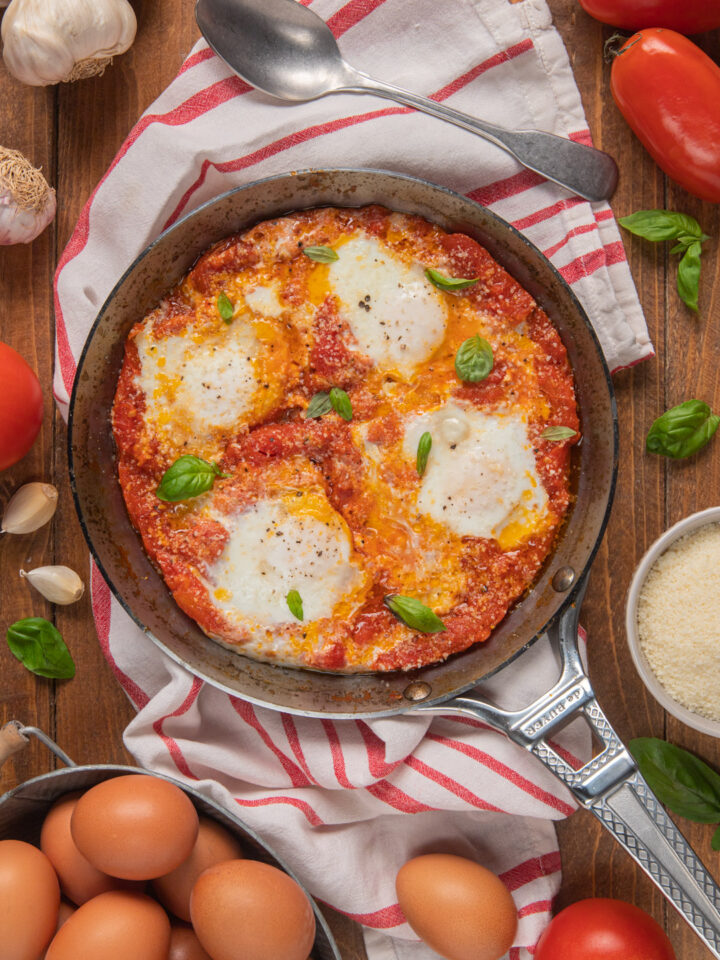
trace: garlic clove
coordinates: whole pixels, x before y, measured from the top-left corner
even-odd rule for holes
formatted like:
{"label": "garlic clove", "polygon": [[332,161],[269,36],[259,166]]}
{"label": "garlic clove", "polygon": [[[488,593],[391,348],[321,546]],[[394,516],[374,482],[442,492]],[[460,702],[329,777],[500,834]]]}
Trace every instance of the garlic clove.
{"label": "garlic clove", "polygon": [[22,534],[33,532],[48,522],[53,516],[56,510],[58,498],[58,491],[53,485],[40,482],[31,482],[19,488],[8,502],[4,512],[0,529],[1,533]]}
{"label": "garlic clove", "polygon": [[33,587],[52,603],[63,605],[71,604],[77,601],[84,595],[84,583],[75,571],[65,566],[58,566],[45,566],[26,572],[22,568],[19,572],[20,576],[28,580]]}
{"label": "garlic clove", "polygon": [[0,147],[0,245],[11,245],[17,243],[28,243],[35,239],[54,218],[56,211],[56,196],[40,170],[36,168],[18,151]]}

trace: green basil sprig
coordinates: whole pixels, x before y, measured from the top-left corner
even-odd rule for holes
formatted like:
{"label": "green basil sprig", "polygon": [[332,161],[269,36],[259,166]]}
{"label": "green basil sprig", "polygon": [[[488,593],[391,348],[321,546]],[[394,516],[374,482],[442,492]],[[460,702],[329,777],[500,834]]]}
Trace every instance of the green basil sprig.
{"label": "green basil sprig", "polygon": [[221,317],[226,324],[229,324],[232,320],[235,308],[232,302],[224,292],[221,292],[217,299],[217,305],[218,311]]}
{"label": "green basil sprig", "polygon": [[192,455],[183,455],[174,462],[164,474],[156,491],[157,498],[167,502],[178,502],[198,496],[212,488],[216,477],[227,478],[229,474],[222,473],[217,463],[207,461]]}
{"label": "green basil sprig", "polygon": [[435,286],[440,289],[450,292],[456,292],[470,287],[474,285],[478,282],[478,278],[471,279],[447,277],[432,268],[426,268],[425,273],[426,278]]}
{"label": "green basil sprig", "polygon": [[654,242],[675,240],[679,242],[671,249],[670,254],[683,254],[678,266],[677,287],[680,297],[689,308],[697,312],[700,274],[700,259],[702,243],[709,239],[695,219],[688,215],[673,211],[661,210],[643,210],[618,220],[619,224],[635,235]]}
{"label": "green basil sprig", "polygon": [[334,387],[330,389],[329,397],[332,408],[346,421],[351,421],[353,414],[351,401],[347,393],[339,387]]}
{"label": "green basil sprig", "polygon": [[335,250],[327,246],[320,245],[318,246],[310,246],[304,247],[302,252],[311,260],[322,263],[329,263],[339,260],[339,256]]}
{"label": "green basil sprig", "polygon": [[287,606],[294,617],[300,621],[304,621],[303,604],[302,599],[298,591],[293,589],[287,593],[286,598]]}
{"label": "green basil sprig", "polygon": [[540,438],[548,441],[557,442],[568,440],[575,436],[578,432],[573,429],[565,426],[556,425],[558,426],[549,426],[544,429],[540,435]]}
{"label": "green basil sprig", "polygon": [[402,595],[395,594],[385,596],[383,602],[390,612],[408,626],[423,633],[429,633],[444,632],[446,628],[442,620],[428,607],[415,598]]}
{"label": "green basil sprig", "polygon": [[430,451],[432,447],[432,437],[430,433],[426,431],[421,436],[418,443],[416,459],[416,469],[419,476],[424,474],[427,464]]}
{"label": "green basil sprig", "polygon": [[494,360],[492,348],[488,341],[478,335],[476,335],[465,340],[458,349],[455,359],[455,370],[460,379],[467,382],[478,382],[487,378],[493,367]]}
{"label": "green basil sprig", "polygon": [[331,411],[332,409],[329,393],[325,392],[317,392],[311,399],[305,412],[305,418],[308,419],[318,418]]}
{"label": "green basil sprig", "polygon": [[[638,738],[629,741],[628,746],[643,776],[660,801],[673,812],[692,821],[700,823],[720,823],[720,775],[696,756],[681,748],[657,738]],[[714,850],[720,850],[720,827],[712,837],[711,845]]]}
{"label": "green basil sprig", "polygon": [[60,633],[55,626],[44,618],[34,617],[15,622],[8,628],[6,636],[8,646],[15,657],[31,672],[42,677],[54,679],[71,679],[75,674],[75,665],[71,655]]}
{"label": "green basil sprig", "polygon": [[708,443],[720,424],[720,418],[712,413],[709,406],[702,401],[691,399],[673,407],[656,419],[649,430],[646,441],[647,452],[677,459],[688,457],[696,453]]}
{"label": "green basil sprig", "polygon": [[318,418],[333,410],[347,421],[352,420],[353,413],[351,400],[346,392],[340,388],[334,387],[328,392],[318,392],[311,399],[305,412],[305,419]]}

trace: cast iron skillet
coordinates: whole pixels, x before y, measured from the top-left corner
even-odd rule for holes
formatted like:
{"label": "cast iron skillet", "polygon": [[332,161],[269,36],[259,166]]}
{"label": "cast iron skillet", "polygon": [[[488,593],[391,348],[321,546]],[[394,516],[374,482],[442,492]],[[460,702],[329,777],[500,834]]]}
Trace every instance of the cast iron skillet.
{"label": "cast iron skillet", "polygon": [[[616,410],[608,371],[591,325],[569,287],[539,251],[507,223],[466,198],[422,180],[375,170],[319,170],[282,175],[240,187],[208,202],[163,233],[129,267],[105,303],[89,335],[79,363],[70,406],[69,453],[71,483],[82,528],[95,559],[119,602],[153,641],[173,659],[212,684],[261,705],[305,715],[381,717],[412,710],[466,713],[494,725],[540,758],[619,839],[720,959],[720,892],[661,808],[600,710],[576,652],[577,619],[588,569],[604,532],[614,488],[617,462]],[[534,586],[495,630],[491,639],[442,663],[404,674],[342,676],[259,663],[208,639],[179,609],[145,553],[127,515],[117,478],[109,415],[128,330],[178,282],[201,252],[214,242],[259,221],[300,209],[321,206],[360,206],[377,202],[397,211],[419,214],[449,230],[473,235],[532,294],[551,317],[565,343],[575,376],[583,441],[576,448],[576,502],[554,552]],[[557,685],[537,702],[514,713],[502,710],[480,699],[476,686],[520,654],[545,631],[552,635],[564,665]],[[603,751],[580,770],[574,770],[547,743],[551,732],[581,711],[603,743]]]}

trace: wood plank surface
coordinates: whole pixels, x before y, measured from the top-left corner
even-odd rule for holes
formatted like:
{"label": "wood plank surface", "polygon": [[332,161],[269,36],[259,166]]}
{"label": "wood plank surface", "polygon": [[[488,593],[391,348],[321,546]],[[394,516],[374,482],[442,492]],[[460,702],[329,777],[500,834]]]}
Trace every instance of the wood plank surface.
{"label": "wood plank surface", "polygon": [[[79,672],[69,684],[40,680],[28,674],[0,643],[0,723],[13,717],[46,730],[78,763],[131,762],[120,737],[133,712],[100,652],[87,598],[66,609],[45,604],[18,575],[19,567],[61,562],[86,572],[87,553],[68,490],[65,426],[53,410],[51,387],[53,359],[52,271],[87,199],[139,115],[169,82],[197,36],[191,0],[136,0],[139,28],[136,44],[100,78],[47,89],[23,86],[0,68],[0,143],[23,152],[43,170],[58,190],[59,212],[55,223],[32,245],[0,249],[0,339],[16,348],[37,371],[45,391],[45,421],[37,444],[18,465],[0,474],[0,508],[19,485],[35,478],[52,481],[60,490],[60,505],[54,522],[31,536],[0,538],[0,631],[19,618],[39,614],[55,621],[71,647]],[[719,365],[720,273],[715,239],[705,246],[699,318],[685,308],[675,292],[675,262],[662,247],[625,236],[626,248],[658,357],[615,376],[620,424],[620,473],[611,521],[593,571],[582,618],[589,635],[590,672],[599,700],[622,739],[651,735],[669,738],[720,767],[720,742],[690,730],[665,714],[647,692],[634,671],[625,643],[624,600],[631,575],[646,548],[667,526],[691,512],[718,503],[720,457],[713,445],[690,462],[671,462],[644,454],[644,437],[653,419],[670,405],[695,395],[720,409]],[[616,156],[622,175],[612,206],[618,217],[639,209],[666,207],[693,214],[712,237],[720,235],[719,207],[696,200],[666,180],[632,134],[613,104],[609,89],[609,66],[602,61],[602,43],[613,31],[591,20],[574,0],[548,0],[554,19],[567,45],[595,142]],[[681,960],[707,960],[710,954],[629,858],[591,815],[581,812],[558,826],[564,873],[558,908],[586,896],[614,896],[642,906],[665,926]],[[8,762],[0,775],[3,790],[46,771],[53,765],[46,751],[35,743]],[[332,921],[344,960],[364,958],[360,927],[334,914]],[[718,855],[710,850],[711,827],[679,824],[714,875],[720,875]],[[716,60],[720,58],[718,33],[698,40]]]}

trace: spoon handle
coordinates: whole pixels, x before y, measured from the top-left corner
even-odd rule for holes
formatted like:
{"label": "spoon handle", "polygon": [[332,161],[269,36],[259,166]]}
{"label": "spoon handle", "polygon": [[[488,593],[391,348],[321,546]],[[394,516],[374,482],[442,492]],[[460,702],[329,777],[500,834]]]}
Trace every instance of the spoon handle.
{"label": "spoon handle", "polygon": [[371,93],[406,105],[456,125],[480,136],[510,153],[521,164],[590,201],[606,200],[611,197],[617,184],[618,172],[615,161],[607,153],[553,134],[534,130],[512,131],[450,108],[442,104],[373,78],[353,69],[351,83],[343,88],[349,91]]}

